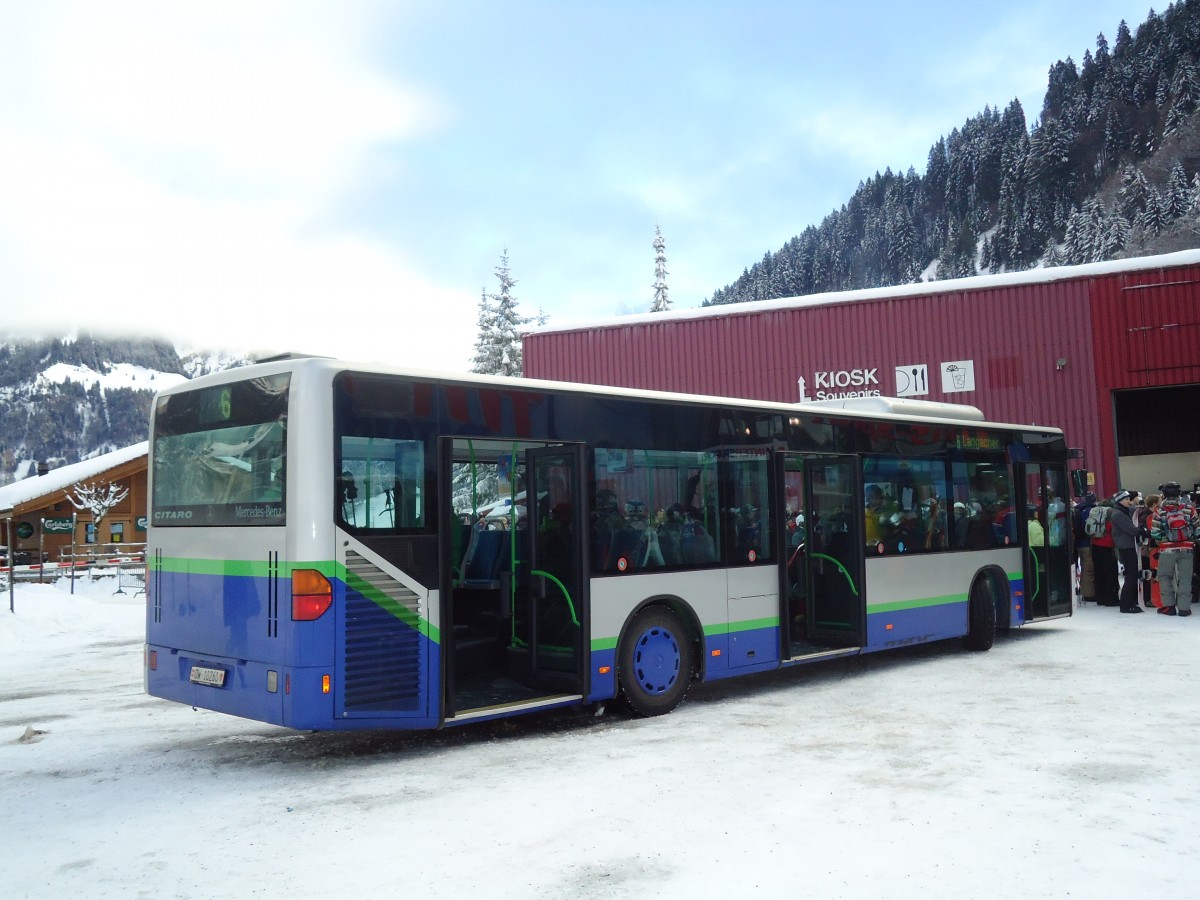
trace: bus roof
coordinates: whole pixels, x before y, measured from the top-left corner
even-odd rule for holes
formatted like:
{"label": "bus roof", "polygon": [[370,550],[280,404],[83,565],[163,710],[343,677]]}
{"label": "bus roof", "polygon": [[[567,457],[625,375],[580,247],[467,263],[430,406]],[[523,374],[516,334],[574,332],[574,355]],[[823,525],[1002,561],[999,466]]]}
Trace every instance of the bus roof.
{"label": "bus roof", "polygon": [[1060,435],[1062,430],[1053,426],[988,421],[983,412],[974,406],[880,396],[808,401],[796,403],[703,395],[580,383],[408,368],[381,363],[286,354],[271,361],[217,372],[161,390],[156,396],[165,396],[203,387],[288,371],[322,370],[332,374],[347,371],[396,376],[438,383],[490,386],[524,390],[546,390],[621,398],[655,400],[702,405],[729,405],[790,415],[806,413],[849,419],[864,419],[961,426],[967,421],[982,427]]}

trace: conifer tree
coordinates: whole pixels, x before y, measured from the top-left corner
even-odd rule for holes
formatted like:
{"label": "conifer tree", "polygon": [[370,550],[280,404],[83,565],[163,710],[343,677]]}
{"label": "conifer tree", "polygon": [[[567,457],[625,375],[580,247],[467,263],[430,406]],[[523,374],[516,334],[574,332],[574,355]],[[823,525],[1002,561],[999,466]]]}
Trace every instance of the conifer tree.
{"label": "conifer tree", "polygon": [[1163,198],[1164,213],[1165,219],[1169,222],[1183,217],[1187,212],[1189,191],[1186,173],[1180,161],[1176,160],[1168,177],[1167,183]]}
{"label": "conifer tree", "polygon": [[500,283],[499,293],[489,294],[482,292],[478,318],[478,332],[474,357],[472,361],[472,371],[476,373],[520,377],[522,370],[522,354],[520,328],[531,320],[518,314],[512,290],[516,282],[510,275],[508,255],[505,248],[495,273]]}
{"label": "conifer tree", "polygon": [[656,251],[655,262],[655,271],[654,296],[650,312],[662,312],[670,310],[671,303],[668,297],[668,287],[666,281],[667,269],[666,271],[665,241],[662,235],[660,227],[656,225],[656,234],[652,245]]}
{"label": "conifer tree", "polygon": [[1158,192],[1152,186],[1147,197],[1145,207],[1138,220],[1138,224],[1144,232],[1153,235],[1159,234],[1167,223],[1164,204]]}
{"label": "conifer tree", "polygon": [[1105,217],[1099,243],[1097,256],[1098,260],[1105,260],[1114,258],[1125,246],[1128,241],[1131,229],[1128,221],[1119,212],[1115,211]]}
{"label": "conifer tree", "polygon": [[1041,261],[1046,268],[1057,267],[1063,265],[1063,258],[1058,245],[1052,235],[1048,240],[1041,256]]}
{"label": "conifer tree", "polygon": [[485,374],[493,373],[497,367],[497,362],[494,356],[493,325],[495,318],[494,307],[485,289],[481,289],[481,295],[478,309],[477,322],[477,334],[471,371],[476,373]]}

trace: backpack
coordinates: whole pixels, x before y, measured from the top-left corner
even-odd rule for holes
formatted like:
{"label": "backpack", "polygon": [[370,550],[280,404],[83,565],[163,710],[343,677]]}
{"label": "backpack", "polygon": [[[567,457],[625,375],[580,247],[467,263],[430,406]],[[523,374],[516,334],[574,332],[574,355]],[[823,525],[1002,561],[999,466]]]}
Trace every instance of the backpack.
{"label": "backpack", "polygon": [[1174,543],[1188,542],[1190,532],[1189,521],[1186,509],[1182,507],[1174,507],[1161,513],[1161,518],[1165,542]]}
{"label": "backpack", "polygon": [[1089,538],[1103,537],[1106,532],[1108,521],[1113,511],[1111,507],[1097,505],[1088,511],[1084,524],[1084,532]]}

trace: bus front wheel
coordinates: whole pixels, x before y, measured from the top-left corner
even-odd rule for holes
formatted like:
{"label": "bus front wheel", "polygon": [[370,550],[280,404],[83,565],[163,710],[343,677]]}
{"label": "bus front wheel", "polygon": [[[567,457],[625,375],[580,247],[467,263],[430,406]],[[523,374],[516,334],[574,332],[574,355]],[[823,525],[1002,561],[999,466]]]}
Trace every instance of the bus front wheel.
{"label": "bus front wheel", "polygon": [[988,577],[981,577],[976,580],[971,589],[968,602],[968,632],[963,638],[963,644],[968,650],[985,651],[991,648],[994,642],[997,625],[996,594],[994,582]]}
{"label": "bus front wheel", "polygon": [[668,713],[682,701],[689,687],[694,666],[693,646],[682,622],[676,614],[664,607],[651,607],[638,614],[630,624],[622,641],[618,659],[618,679],[625,701],[637,715],[652,716]]}

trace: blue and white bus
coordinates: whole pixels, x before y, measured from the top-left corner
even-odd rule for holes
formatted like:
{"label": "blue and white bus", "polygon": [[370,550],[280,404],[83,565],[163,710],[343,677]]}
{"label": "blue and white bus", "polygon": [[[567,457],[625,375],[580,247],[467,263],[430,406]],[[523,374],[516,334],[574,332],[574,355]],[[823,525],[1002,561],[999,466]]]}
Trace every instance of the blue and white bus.
{"label": "blue and white bus", "polygon": [[976,651],[990,648],[996,631],[1071,614],[1073,588],[1067,491],[1070,450],[1056,428],[990,423],[973,407],[876,398],[795,405],[502,378],[415,372],[318,358],[286,358],[211,375],[159,393],[152,414],[147,579],[146,689],[156,697],[298,729],[425,729],[618,698],[642,716],[670,712],[685,696],[690,684],[924,642],[959,639]]}

